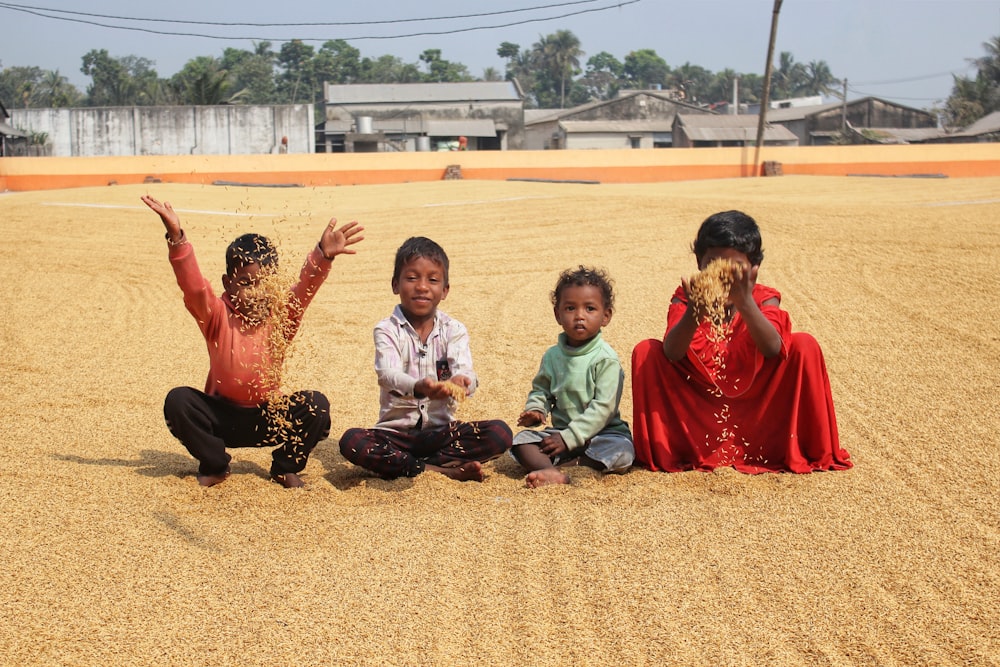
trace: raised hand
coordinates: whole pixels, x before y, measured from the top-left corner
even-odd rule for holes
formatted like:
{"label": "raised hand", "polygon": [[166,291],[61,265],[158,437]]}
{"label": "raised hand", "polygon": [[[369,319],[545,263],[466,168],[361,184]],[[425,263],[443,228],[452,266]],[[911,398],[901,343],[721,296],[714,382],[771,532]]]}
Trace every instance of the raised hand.
{"label": "raised hand", "polygon": [[167,233],[168,239],[173,242],[181,241],[182,233],[179,216],[173,209],[169,202],[161,202],[149,195],[144,195],[140,198],[147,206],[159,215]]}
{"label": "raised hand", "polygon": [[350,222],[338,229],[336,218],[331,218],[323,233],[319,243],[320,250],[327,259],[332,259],[341,254],[355,254],[356,252],[351,246],[363,240],[364,236],[359,235],[365,229],[355,221]]}

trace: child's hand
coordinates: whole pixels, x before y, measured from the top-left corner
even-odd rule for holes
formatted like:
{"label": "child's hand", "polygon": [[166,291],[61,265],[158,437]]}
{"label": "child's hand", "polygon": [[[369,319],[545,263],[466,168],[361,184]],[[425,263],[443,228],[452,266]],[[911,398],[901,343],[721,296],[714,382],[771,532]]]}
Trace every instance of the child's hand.
{"label": "child's hand", "polygon": [[173,209],[169,202],[160,202],[154,198],[148,195],[144,195],[140,198],[147,206],[159,215],[163,223],[167,233],[168,239],[173,242],[181,241],[182,235],[179,216]]}
{"label": "child's hand", "polygon": [[568,452],[568,448],[560,433],[554,433],[543,438],[539,446],[540,450],[551,459]]}
{"label": "child's hand", "polygon": [[444,382],[437,381],[430,377],[426,377],[417,381],[414,387],[414,395],[419,398],[442,399],[452,396]]}
{"label": "child's hand", "polygon": [[340,254],[355,254],[355,250],[348,247],[363,240],[364,236],[357,236],[365,229],[355,221],[349,222],[339,229],[336,228],[336,218],[331,218],[320,239],[319,246],[325,258],[331,260]]}
{"label": "child's hand", "polygon": [[736,272],[734,281],[729,292],[729,300],[737,310],[742,312],[745,307],[753,303],[753,291],[760,266],[753,266],[741,264],[740,270]]}
{"label": "child's hand", "polygon": [[690,312],[696,322],[701,322],[708,318],[708,314],[704,308],[699,308],[700,301],[692,298],[691,289],[691,279],[686,277],[681,277],[681,283],[687,303],[688,312]]}
{"label": "child's hand", "polygon": [[545,423],[545,415],[538,411],[534,410],[522,412],[517,421],[517,426],[531,427]]}
{"label": "child's hand", "polygon": [[467,376],[463,375],[455,375],[450,378],[449,381],[454,384],[458,385],[468,390],[472,383],[472,379]]}

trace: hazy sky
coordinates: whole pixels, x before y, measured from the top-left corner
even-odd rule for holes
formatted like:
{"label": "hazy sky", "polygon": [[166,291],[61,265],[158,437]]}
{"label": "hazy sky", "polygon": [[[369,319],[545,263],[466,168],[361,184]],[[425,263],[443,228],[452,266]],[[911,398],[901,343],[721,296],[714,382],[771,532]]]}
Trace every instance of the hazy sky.
{"label": "hazy sky", "polygon": [[[503,72],[505,62],[495,54],[502,41],[528,48],[542,36],[567,28],[579,37],[585,59],[604,50],[622,61],[631,50],[654,49],[672,68],[690,62],[715,72],[724,69],[763,74],[774,0],[346,0],[243,1],[183,0],[155,3],[116,0],[32,0],[25,2],[0,1],[0,65],[33,66],[59,71],[83,91],[90,80],[80,72],[82,56],[92,49],[106,49],[114,57],[133,55],[151,59],[160,77],[168,78],[195,56],[220,56],[226,47],[252,49],[255,41],[270,40],[274,49],[296,37],[318,48],[328,39],[345,39],[367,57],[393,54],[406,62],[417,62],[422,50],[440,48],[444,59],[465,64],[476,77],[488,66]],[[850,98],[874,95],[919,108],[928,107],[949,97],[953,74],[972,74],[969,61],[984,55],[983,43],[1000,34],[1000,0],[785,0],[780,11],[776,52],[790,51],[797,62],[826,61],[836,78],[848,80]]]}

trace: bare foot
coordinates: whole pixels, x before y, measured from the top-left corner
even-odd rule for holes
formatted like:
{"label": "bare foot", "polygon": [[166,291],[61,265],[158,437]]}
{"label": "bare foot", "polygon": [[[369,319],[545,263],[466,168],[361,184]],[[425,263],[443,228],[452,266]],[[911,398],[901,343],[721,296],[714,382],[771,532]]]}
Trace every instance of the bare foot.
{"label": "bare foot", "polygon": [[285,488],[299,488],[304,487],[304,483],[300,477],[295,473],[276,474],[272,473],[271,476],[271,480],[279,484]]}
{"label": "bare foot", "polygon": [[530,472],[525,478],[525,485],[529,488],[536,488],[548,485],[565,484],[569,484],[570,480],[569,476],[563,473],[557,468],[545,468]]}
{"label": "bare foot", "polygon": [[230,468],[227,467],[222,473],[215,475],[209,475],[197,474],[196,478],[199,484],[204,487],[210,487],[224,482],[231,474]]}
{"label": "bare foot", "polygon": [[481,463],[477,461],[465,462],[454,461],[442,466],[427,465],[426,469],[432,470],[438,472],[452,479],[460,481],[474,481],[481,482],[485,479]]}

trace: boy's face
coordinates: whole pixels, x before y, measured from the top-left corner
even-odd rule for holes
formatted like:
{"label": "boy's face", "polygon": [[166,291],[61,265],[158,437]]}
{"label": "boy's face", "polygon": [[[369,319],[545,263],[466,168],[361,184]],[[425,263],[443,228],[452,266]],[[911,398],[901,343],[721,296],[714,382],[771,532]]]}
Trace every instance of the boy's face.
{"label": "boy's face", "polygon": [[257,263],[252,263],[236,269],[232,275],[227,274],[222,277],[224,291],[235,311],[243,317],[248,323],[257,324],[263,321],[267,315],[267,305],[260,297],[255,297],[254,290],[261,276],[261,266]]}
{"label": "boy's face", "polygon": [[440,302],[445,299],[449,291],[443,266],[427,258],[418,257],[403,265],[399,277],[392,285],[393,293],[400,297],[400,306],[408,318],[417,319],[433,317]]}
{"label": "boy's face", "polygon": [[580,347],[595,337],[611,320],[612,310],[605,305],[602,292],[598,287],[591,285],[577,286],[573,285],[563,288],[554,310],[555,318],[562,327],[571,346]]}

